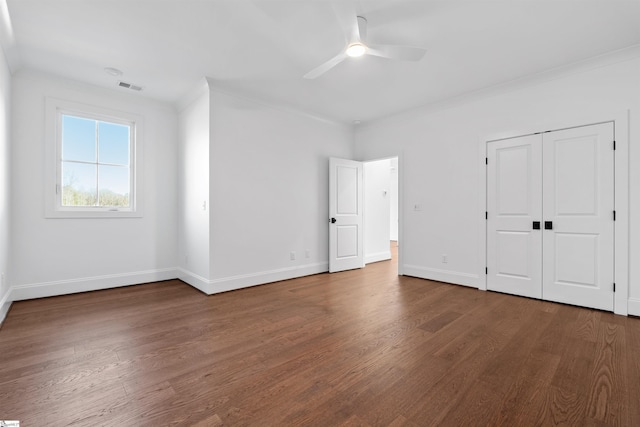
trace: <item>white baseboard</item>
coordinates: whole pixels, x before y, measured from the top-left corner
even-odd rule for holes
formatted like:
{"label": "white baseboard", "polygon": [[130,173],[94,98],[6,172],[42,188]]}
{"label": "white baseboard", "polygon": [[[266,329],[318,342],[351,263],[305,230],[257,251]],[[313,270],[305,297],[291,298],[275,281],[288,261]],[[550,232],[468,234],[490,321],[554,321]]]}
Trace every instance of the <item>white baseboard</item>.
{"label": "white baseboard", "polygon": [[628,313],[629,315],[640,316],[640,299],[638,298],[629,298],[628,301]]}
{"label": "white baseboard", "polygon": [[389,251],[383,251],[385,252],[381,252],[365,255],[365,264],[367,264],[382,261],[391,259],[391,252]]}
{"label": "white baseboard", "polygon": [[224,292],[285,280],[316,274],[323,273],[328,271],[328,263],[324,262],[280,269],[221,278],[210,280],[181,268],[178,269],[178,278],[199,290],[208,295]]}
{"label": "white baseboard", "polygon": [[403,275],[416,277],[431,280],[478,288],[479,278],[477,274],[463,273],[454,271],[437,269],[404,264],[403,269]]}
{"label": "white baseboard", "polygon": [[210,289],[210,281],[203,277],[192,272],[186,270],[178,266],[177,273],[178,279],[179,279],[206,294],[211,294]]}
{"label": "white baseboard", "polygon": [[11,289],[11,300],[15,301],[61,295],[119,287],[152,282],[174,279],[178,277],[176,268],[161,269],[118,274],[89,277],[21,285],[14,285]]}
{"label": "white baseboard", "polygon": [[0,299],[0,326],[1,326],[11,306],[12,302],[9,298],[10,294],[10,291],[7,291],[4,296]]}

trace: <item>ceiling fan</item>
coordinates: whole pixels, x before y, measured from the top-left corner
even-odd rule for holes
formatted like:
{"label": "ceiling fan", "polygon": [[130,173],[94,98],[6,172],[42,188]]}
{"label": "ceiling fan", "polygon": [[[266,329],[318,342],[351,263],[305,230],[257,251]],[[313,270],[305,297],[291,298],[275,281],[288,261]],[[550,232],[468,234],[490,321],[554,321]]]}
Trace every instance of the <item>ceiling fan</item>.
{"label": "ceiling fan", "polygon": [[[359,57],[365,55],[371,55],[395,60],[412,61],[418,61],[423,58],[426,51],[425,49],[417,47],[397,45],[375,45],[367,43],[367,22],[366,18],[353,14],[344,18],[341,23],[347,39],[347,45],[340,53],[304,75],[304,79],[315,79],[348,58],[353,57]],[[337,12],[338,18],[342,17]]]}

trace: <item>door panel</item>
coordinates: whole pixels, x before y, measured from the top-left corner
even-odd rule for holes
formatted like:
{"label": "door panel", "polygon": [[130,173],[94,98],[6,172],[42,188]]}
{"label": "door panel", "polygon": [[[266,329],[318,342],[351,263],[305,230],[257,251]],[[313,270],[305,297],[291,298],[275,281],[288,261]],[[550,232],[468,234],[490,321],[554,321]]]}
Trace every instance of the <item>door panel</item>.
{"label": "door panel", "polygon": [[[532,199],[531,174],[532,163],[534,159],[531,152],[532,146],[527,144],[501,148],[496,148],[497,187],[497,213],[502,216],[507,215],[515,216],[522,215],[526,216],[530,214],[531,203]],[[520,141],[515,144],[521,144]]]}
{"label": "door panel", "polygon": [[541,263],[542,237],[541,230],[533,230],[533,221],[542,221],[541,190],[542,183],[541,154],[541,137],[536,135],[522,137],[492,142],[488,144],[487,206],[488,210],[487,229],[487,288],[491,290],[541,299],[542,292],[541,279]]}
{"label": "door panel", "polygon": [[337,177],[336,182],[337,186],[337,196],[336,213],[342,215],[358,215],[358,199],[357,195],[358,191],[358,168],[353,166],[341,165],[336,165],[336,171]]}
{"label": "door panel", "polygon": [[[598,186],[594,185],[598,182],[598,168],[596,163],[597,155],[597,139],[592,137],[582,138],[575,138],[561,139],[556,142],[555,146],[551,145],[547,148],[555,150],[555,179],[553,184],[549,182],[551,186],[555,186],[555,195],[556,215],[562,215],[576,216],[586,215],[590,216],[597,215]],[[547,136],[547,143],[549,138],[558,138],[559,134]],[[547,157],[551,157],[548,153]]]}
{"label": "door panel", "polygon": [[337,249],[336,258],[341,259],[352,257],[357,257],[358,253],[358,246],[357,242],[358,232],[358,227],[350,225],[336,225]]}
{"label": "door panel", "polygon": [[329,230],[329,272],[335,272],[364,267],[363,234],[363,166],[361,162],[335,158],[331,158],[329,169],[329,215],[330,219]]}
{"label": "door panel", "polygon": [[543,299],[613,311],[614,251],[614,223],[613,219],[614,195],[614,176],[613,123],[605,123],[547,133],[543,135],[544,187],[543,204],[545,221],[552,221],[553,229],[543,231],[543,263],[544,267],[543,288]]}
{"label": "door panel", "polygon": [[496,259],[497,265],[496,274],[503,277],[509,276],[519,278],[531,278],[532,273],[529,259],[531,243],[529,232],[497,231],[497,247],[498,255]]}
{"label": "door panel", "polygon": [[599,253],[598,242],[599,236],[597,235],[566,233],[554,233],[555,242],[556,264],[556,282],[564,285],[597,287],[598,251]]}

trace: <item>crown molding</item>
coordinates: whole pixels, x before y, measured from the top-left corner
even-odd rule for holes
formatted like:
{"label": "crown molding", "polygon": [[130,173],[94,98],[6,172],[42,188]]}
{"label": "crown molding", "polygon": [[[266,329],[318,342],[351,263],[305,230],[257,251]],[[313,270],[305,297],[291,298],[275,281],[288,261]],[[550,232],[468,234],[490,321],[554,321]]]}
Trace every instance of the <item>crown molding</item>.
{"label": "crown molding", "polygon": [[469,103],[481,99],[511,92],[547,82],[590,71],[600,68],[640,58],[640,44],[630,46],[586,59],[550,69],[544,71],[465,93],[438,101],[412,107],[362,123],[362,125],[368,125],[410,114],[421,114],[439,111]]}

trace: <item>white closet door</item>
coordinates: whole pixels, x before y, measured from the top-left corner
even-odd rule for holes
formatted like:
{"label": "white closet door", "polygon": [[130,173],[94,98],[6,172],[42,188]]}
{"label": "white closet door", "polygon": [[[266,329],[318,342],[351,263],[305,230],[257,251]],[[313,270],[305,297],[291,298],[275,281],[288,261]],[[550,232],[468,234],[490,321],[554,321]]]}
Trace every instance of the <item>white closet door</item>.
{"label": "white closet door", "polygon": [[492,142],[488,143],[487,189],[487,206],[488,210],[487,227],[487,289],[496,291],[536,298],[542,298],[542,254],[542,231],[534,228],[534,222],[542,222],[542,139],[540,134],[521,137]]}
{"label": "white closet door", "polygon": [[606,310],[613,310],[614,296],[613,292],[614,272],[614,174],[613,123],[605,123],[543,134],[543,160],[544,168],[543,205],[544,209],[543,252],[543,299]]}

